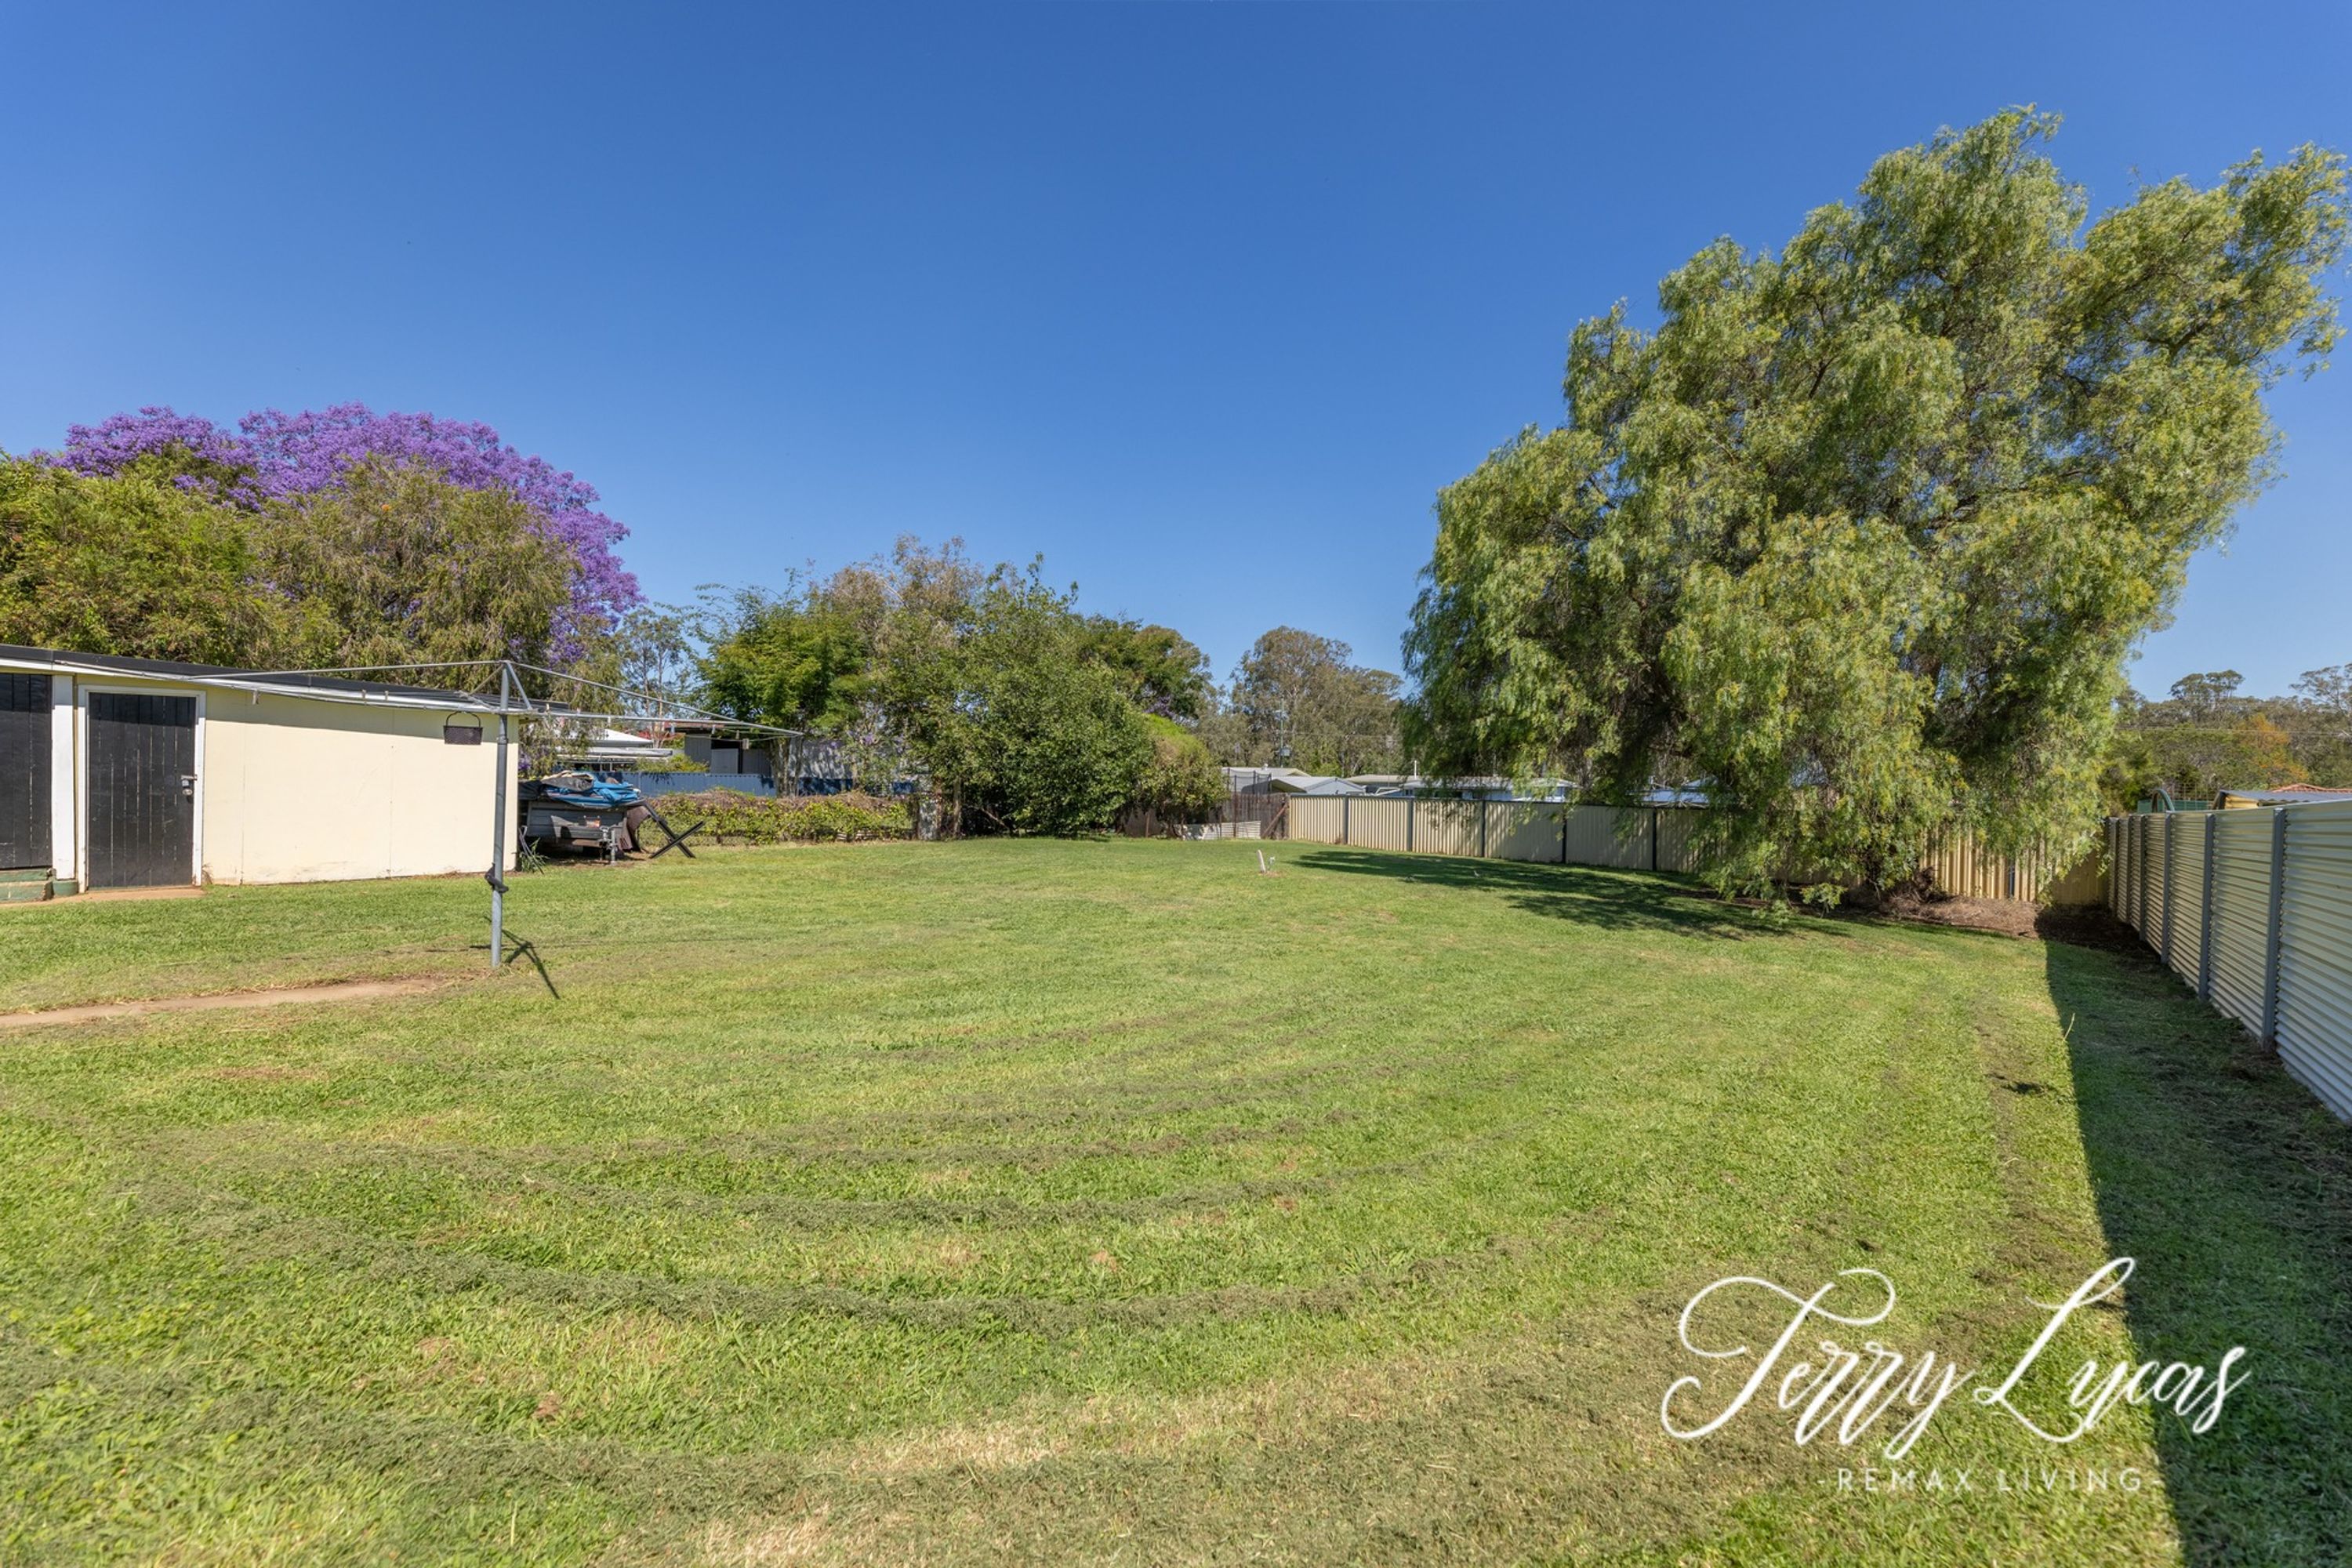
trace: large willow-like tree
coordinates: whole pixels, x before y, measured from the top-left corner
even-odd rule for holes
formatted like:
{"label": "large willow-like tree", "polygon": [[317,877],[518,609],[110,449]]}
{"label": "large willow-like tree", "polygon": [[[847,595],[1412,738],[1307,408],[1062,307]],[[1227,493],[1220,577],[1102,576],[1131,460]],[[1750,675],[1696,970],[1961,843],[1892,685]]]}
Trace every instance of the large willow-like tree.
{"label": "large willow-like tree", "polygon": [[1779,255],[1717,242],[1662,283],[1657,329],[1637,330],[1621,307],[1576,329],[1567,362],[1565,426],[1525,432],[1439,496],[1439,535],[1406,649],[1422,688],[1408,733],[1423,767],[1460,771],[1569,769],[1621,798],[1668,773],[1704,779],[1713,802],[1707,846],[1721,881],[1909,881],[1934,834],[1966,826],[1998,848],[2079,844],[2095,824],[2098,770],[2126,654],[2169,613],[2190,558],[2273,477],[2278,440],[2262,395],[2294,363],[2317,369],[2338,335],[2323,281],[2345,242],[2345,165],[2340,154],[2306,147],[2279,163],[2251,157],[2209,190],[2168,180],[2097,217],[2042,151],[2055,120],[2018,110],[1880,159],[1852,202],[1822,207]]}

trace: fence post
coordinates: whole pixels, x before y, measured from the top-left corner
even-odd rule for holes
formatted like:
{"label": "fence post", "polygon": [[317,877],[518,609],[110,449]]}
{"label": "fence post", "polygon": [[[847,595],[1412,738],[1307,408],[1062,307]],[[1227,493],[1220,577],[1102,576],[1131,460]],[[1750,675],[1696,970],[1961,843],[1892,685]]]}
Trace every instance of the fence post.
{"label": "fence post", "polygon": [[1349,819],[1350,816],[1349,798],[1342,795],[1342,835],[1340,842],[1343,847],[1349,843]]}
{"label": "fence post", "polygon": [[2287,820],[2284,807],[2273,807],[2268,921],[2266,931],[2261,1039],[2263,1046],[2275,1048],[2280,985],[2284,857]]}
{"label": "fence post", "polygon": [[1409,795],[1404,798],[1407,816],[1406,852],[1413,851],[1414,819],[1417,815],[1418,796]]}
{"label": "fence post", "polygon": [[1488,851],[1489,822],[1491,802],[1482,799],[1480,803],[1480,834],[1478,858],[1487,858]]}
{"label": "fence post", "polygon": [[1650,832],[1650,868],[1654,874],[1660,869],[1659,841],[1660,808],[1654,806],[1651,809]]}
{"label": "fence post", "polygon": [[1569,863],[1569,842],[1570,803],[1564,797],[1559,805],[1560,828],[1560,863],[1564,866]]}
{"label": "fence post", "polygon": [[2176,854],[2178,814],[2168,813],[2165,816],[2164,843],[2167,890],[2161,932],[2160,956],[2168,968],[2173,965],[2174,911],[2178,902],[2179,880]]}

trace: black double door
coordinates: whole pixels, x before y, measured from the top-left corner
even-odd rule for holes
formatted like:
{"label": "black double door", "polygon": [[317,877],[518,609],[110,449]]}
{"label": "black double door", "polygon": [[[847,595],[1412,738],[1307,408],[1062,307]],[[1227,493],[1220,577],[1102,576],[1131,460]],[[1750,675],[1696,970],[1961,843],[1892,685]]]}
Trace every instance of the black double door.
{"label": "black double door", "polygon": [[89,885],[93,888],[185,884],[194,880],[195,700],[192,697],[96,692],[89,697],[87,769]]}
{"label": "black double door", "polygon": [[0,869],[45,869],[51,866],[51,683],[48,676],[0,671]]}

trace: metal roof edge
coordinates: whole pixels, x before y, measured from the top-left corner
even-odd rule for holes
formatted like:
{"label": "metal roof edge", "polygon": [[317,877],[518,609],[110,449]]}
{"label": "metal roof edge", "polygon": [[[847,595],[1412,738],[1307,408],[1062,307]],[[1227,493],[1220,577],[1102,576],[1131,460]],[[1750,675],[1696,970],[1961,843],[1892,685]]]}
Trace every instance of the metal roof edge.
{"label": "metal roof edge", "polygon": [[0,667],[30,668],[79,676],[123,676],[361,705],[497,712],[497,705],[478,694],[296,672],[258,672],[228,667],[33,647],[0,643]]}

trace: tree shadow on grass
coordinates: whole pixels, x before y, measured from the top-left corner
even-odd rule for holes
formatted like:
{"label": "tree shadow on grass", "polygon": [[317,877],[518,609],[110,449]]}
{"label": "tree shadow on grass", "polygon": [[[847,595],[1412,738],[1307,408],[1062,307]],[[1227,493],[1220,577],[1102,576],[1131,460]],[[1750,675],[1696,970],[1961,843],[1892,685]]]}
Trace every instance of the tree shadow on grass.
{"label": "tree shadow on grass", "polygon": [[1611,930],[1658,931],[1680,935],[1731,940],[1774,934],[1787,928],[1771,923],[1754,910],[1724,902],[1699,884],[1656,874],[1592,867],[1364,850],[1326,846],[1303,846],[1292,851],[1288,861],[1305,869],[1345,873],[1501,897],[1516,908],[1539,915]]}
{"label": "tree shadow on grass", "polygon": [[2046,947],[2047,985],[2067,1030],[2079,1127],[2109,1252],[2137,1259],[2124,1304],[2139,1358],[2216,1365],[2231,1346],[2247,1346],[2242,1374],[2213,1429],[2199,1436],[2168,1410],[2158,1409],[2156,1426],[2165,1483],[2188,1561],[2198,1565],[2338,1563],[2352,1555],[2352,1135],[2234,1023],[2204,1006],[2148,953],[2100,952],[2053,942]]}

